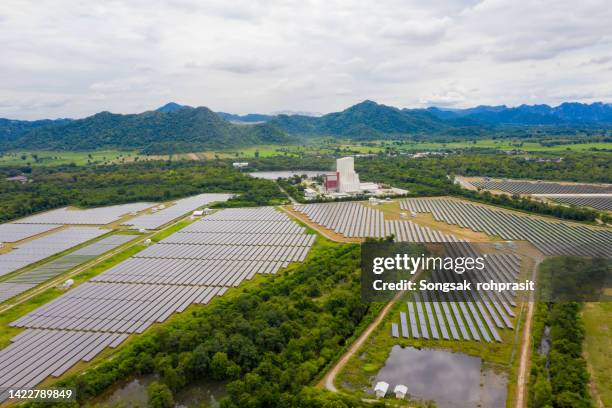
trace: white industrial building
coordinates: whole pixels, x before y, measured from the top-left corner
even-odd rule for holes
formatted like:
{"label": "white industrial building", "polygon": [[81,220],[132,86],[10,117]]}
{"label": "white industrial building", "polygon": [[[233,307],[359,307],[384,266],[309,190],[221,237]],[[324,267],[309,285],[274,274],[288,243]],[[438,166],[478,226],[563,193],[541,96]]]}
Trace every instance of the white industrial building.
{"label": "white industrial building", "polygon": [[338,175],[338,191],[341,193],[348,193],[361,192],[361,188],[360,183],[359,176],[354,170],[354,157],[345,157],[337,160],[336,164],[336,168]]}

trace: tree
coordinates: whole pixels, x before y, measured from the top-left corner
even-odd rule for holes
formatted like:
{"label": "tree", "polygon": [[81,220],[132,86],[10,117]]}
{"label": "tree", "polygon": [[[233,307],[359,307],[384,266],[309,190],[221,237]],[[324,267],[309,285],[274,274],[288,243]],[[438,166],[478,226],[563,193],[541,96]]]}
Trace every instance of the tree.
{"label": "tree", "polygon": [[157,382],[153,382],[147,387],[148,403],[152,408],[172,408],[175,404],[171,390],[164,384]]}

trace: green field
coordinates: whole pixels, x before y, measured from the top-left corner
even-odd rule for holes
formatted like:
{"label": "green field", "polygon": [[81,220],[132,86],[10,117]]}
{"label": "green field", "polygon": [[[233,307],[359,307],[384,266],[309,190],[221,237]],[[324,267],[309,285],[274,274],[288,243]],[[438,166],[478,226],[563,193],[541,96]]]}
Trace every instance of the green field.
{"label": "green field", "polygon": [[115,162],[119,162],[123,159],[128,159],[134,155],[135,152],[111,150],[101,150],[97,151],[70,152],[68,151],[17,151],[0,154],[0,166],[23,166],[27,165],[32,166],[59,165],[73,164],[80,165],[84,165],[90,163],[101,164]]}
{"label": "green field", "polygon": [[589,368],[592,383],[591,388],[591,393],[596,401],[598,396],[604,406],[608,407],[612,406],[612,378],[610,374],[612,370],[612,303],[606,302],[599,303],[586,303],[582,311],[582,315],[584,322],[586,333],[585,340],[583,344],[584,352]]}
{"label": "green field", "polygon": [[137,160],[176,160],[243,159],[259,157],[288,156],[298,157],[327,155],[374,154],[387,151],[402,152],[455,149],[494,149],[502,151],[520,150],[527,152],[541,152],[588,151],[593,149],[604,150],[612,150],[612,143],[606,142],[544,146],[537,142],[528,142],[510,139],[485,139],[474,141],[462,141],[446,143],[434,142],[411,142],[375,141],[361,142],[324,138],[308,139],[304,144],[288,145],[260,145],[236,149],[215,150],[167,155],[140,155],[134,151],[105,150],[76,152],[62,151],[20,151],[8,152],[0,155],[0,166],[17,166],[28,165],[35,166],[75,164],[77,165],[131,162]]}

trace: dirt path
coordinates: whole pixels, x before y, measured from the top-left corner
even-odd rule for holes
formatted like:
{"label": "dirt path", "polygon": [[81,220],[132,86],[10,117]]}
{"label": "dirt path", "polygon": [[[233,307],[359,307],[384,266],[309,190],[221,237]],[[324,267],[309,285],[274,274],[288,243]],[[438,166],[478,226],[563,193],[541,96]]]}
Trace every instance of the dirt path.
{"label": "dirt path", "polygon": [[[529,379],[531,350],[531,329],[535,307],[535,303],[534,294],[532,293],[527,303],[528,308],[525,320],[525,326],[523,330],[523,337],[521,345],[519,366],[517,382],[516,408],[525,408],[527,405],[526,392]],[[537,259],[535,265],[534,265],[531,279],[536,282],[537,270],[542,259]]]}
{"label": "dirt path", "polygon": [[361,334],[353,343],[346,352],[336,363],[328,373],[323,378],[318,384],[319,387],[324,387],[328,390],[334,392],[338,392],[338,390],[334,384],[335,378],[340,371],[342,370],[349,360],[359,349],[365,341],[379,325],[389,311],[398,300],[402,296],[404,292],[399,292],[383,309],[376,318]]}

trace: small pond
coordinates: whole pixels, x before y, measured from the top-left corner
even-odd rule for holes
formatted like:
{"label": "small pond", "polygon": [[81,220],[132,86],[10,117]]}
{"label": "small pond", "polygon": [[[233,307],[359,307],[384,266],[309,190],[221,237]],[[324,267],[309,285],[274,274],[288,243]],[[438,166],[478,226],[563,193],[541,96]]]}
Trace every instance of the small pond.
{"label": "small pond", "polygon": [[291,171],[265,171],[253,172],[249,173],[252,177],[272,180],[276,180],[278,178],[288,178],[296,175],[300,175],[300,176],[305,174],[309,177],[314,177],[323,174],[331,172],[323,170],[319,171],[296,170]]}
{"label": "small pond", "polygon": [[475,407],[490,408],[504,407],[506,403],[507,385],[507,379],[505,374],[483,366],[480,358],[440,349],[419,349],[411,347],[402,348],[396,345],[392,350],[385,364],[374,378],[368,392],[373,393],[373,387],[379,381],[384,381],[390,384],[387,396],[392,394],[396,385],[400,384],[407,385],[411,400],[435,401],[439,408],[470,408]]}
{"label": "small pond", "polygon": [[[179,392],[175,393],[174,398],[177,408],[199,407],[203,406],[208,407],[215,408],[219,407],[219,402],[226,394],[225,382],[203,381],[187,387]],[[148,407],[147,386],[152,382],[156,380],[156,376],[150,375],[135,378],[124,384],[116,387],[112,392],[96,402],[105,406],[136,407]]]}

